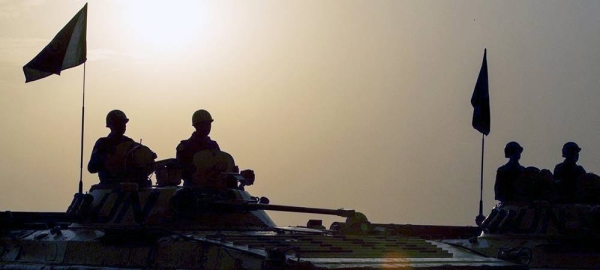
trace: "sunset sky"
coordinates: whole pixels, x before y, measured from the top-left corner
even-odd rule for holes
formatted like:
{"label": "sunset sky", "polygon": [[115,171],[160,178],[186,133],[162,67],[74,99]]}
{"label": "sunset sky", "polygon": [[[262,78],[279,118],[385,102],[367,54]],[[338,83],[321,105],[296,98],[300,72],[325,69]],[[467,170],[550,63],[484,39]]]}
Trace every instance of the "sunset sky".
{"label": "sunset sky", "polygon": [[[552,169],[561,161],[562,144],[572,140],[581,146],[580,163],[587,171],[600,173],[600,1],[365,1],[342,0],[190,1],[142,1],[92,0],[88,2],[87,50],[85,85],[84,191],[99,180],[85,169],[95,140],[108,134],[104,118],[111,109],[122,109],[130,119],[126,135],[150,147],[161,159],[174,158],[176,145],[192,133],[191,116],[196,109],[208,109],[214,118],[211,135],[242,169],[253,168],[258,176],[255,185],[246,189],[254,196],[267,196],[273,204],[356,209],[376,223],[473,225],[479,208],[481,134],[471,127],[472,111],[470,100],[486,47],[487,53],[491,109],[491,133],[485,139],[484,215],[496,204],[492,193],[496,169],[507,162],[502,151],[506,143],[515,139],[524,147],[521,165]],[[83,65],[26,85],[22,69],[87,2],[83,1],[0,0],[0,207],[0,211],[65,211],[78,189],[79,176]],[[343,218],[270,212],[277,225],[304,225],[309,218],[322,218],[327,225]]]}

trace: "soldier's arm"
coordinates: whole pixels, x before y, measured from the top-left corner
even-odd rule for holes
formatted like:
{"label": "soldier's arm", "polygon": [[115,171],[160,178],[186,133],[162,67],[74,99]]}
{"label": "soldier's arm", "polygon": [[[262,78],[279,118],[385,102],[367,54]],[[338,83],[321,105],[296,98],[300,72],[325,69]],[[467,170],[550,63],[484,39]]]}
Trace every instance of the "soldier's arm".
{"label": "soldier's arm", "polygon": [[104,166],[104,161],[106,153],[105,152],[105,143],[103,139],[101,138],[95,143],[88,165],[88,171],[91,173],[96,173],[101,170]]}
{"label": "soldier's arm", "polygon": [[192,177],[191,176],[192,170],[190,169],[192,161],[191,159],[190,148],[189,150],[185,142],[186,141],[181,141],[181,142],[176,148],[176,158],[177,162],[182,169],[182,178],[188,180]]}
{"label": "soldier's arm", "polygon": [[499,201],[505,201],[504,186],[502,174],[500,169],[498,169],[496,176],[496,180],[494,186],[495,195],[495,199]]}

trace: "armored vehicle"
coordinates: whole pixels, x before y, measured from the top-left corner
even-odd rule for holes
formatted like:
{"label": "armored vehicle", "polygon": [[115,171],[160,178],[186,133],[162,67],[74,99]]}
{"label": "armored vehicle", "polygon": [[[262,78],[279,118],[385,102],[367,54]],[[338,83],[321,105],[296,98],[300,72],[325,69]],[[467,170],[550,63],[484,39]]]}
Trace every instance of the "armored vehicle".
{"label": "armored vehicle", "polygon": [[481,226],[482,234],[469,240],[445,240],[444,242],[465,247],[482,253],[488,256],[526,265],[532,269],[598,269],[600,265],[600,230],[600,208],[597,204],[559,203],[553,203],[546,201],[533,201],[529,202],[505,202],[500,204],[493,209]]}
{"label": "armored vehicle", "polygon": [[527,265],[533,269],[598,269],[600,265],[600,182],[600,176],[589,173],[577,179],[577,188],[576,197],[561,196],[561,184],[553,178],[552,173],[548,170],[540,170],[534,167],[528,167],[517,179],[514,199],[502,202],[494,208],[481,225],[482,234],[469,240],[448,240],[447,243],[456,244],[482,253],[490,256]]}
{"label": "armored vehicle", "polygon": [[[155,186],[143,186],[130,182],[107,185],[95,185],[86,193],[77,193],[65,213],[17,212],[5,211],[0,216],[0,269],[413,269],[527,269],[524,265],[486,256],[455,244],[438,241],[444,238],[467,238],[475,236],[480,230],[474,227],[420,226],[371,223],[362,213],[353,210],[312,208],[271,204],[267,198],[253,196],[245,190],[245,179],[238,174],[229,172],[220,174],[219,179],[225,183],[216,187],[180,186],[177,172],[164,166],[159,175],[175,175],[169,179],[161,179]],[[342,216],[346,222],[334,222],[327,230],[318,219],[310,219],[305,226],[278,227],[265,211],[284,211]]]}

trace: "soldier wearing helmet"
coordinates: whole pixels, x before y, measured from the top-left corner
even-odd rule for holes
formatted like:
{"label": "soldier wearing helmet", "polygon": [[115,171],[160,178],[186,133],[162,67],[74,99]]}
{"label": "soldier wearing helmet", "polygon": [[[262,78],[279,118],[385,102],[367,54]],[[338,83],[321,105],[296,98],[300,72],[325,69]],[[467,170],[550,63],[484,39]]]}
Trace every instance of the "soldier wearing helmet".
{"label": "soldier wearing helmet", "polygon": [[[220,151],[219,145],[208,136],[211,130],[212,123],[214,120],[208,111],[201,109],[195,112],[192,117],[192,125],[195,129],[190,138],[186,140],[182,140],[176,149],[176,158],[182,169],[182,178],[184,181],[184,186],[192,186],[194,182],[194,172],[196,171],[196,167],[194,164],[194,156],[199,152],[205,150],[216,150]],[[255,175],[253,170],[247,169],[240,172],[238,166],[233,165],[233,172],[239,172],[243,179],[240,183],[239,189],[244,190],[244,186],[249,186],[253,184],[255,180]]]}
{"label": "soldier wearing helmet", "polygon": [[[121,182],[125,182],[130,180],[146,186],[151,185],[146,176],[149,174],[148,165],[152,164],[157,155],[147,148],[135,142],[130,138],[124,135],[126,130],[126,125],[129,120],[123,111],[119,110],[111,110],[106,117],[106,126],[111,130],[107,137],[99,138],[94,145],[88,167],[89,173],[98,173],[101,184],[112,184]],[[132,154],[134,149],[138,151],[137,159],[140,160],[140,154],[145,168],[134,168],[132,163],[127,166],[126,158],[128,154]]]}
{"label": "soldier wearing helmet", "polygon": [[195,129],[190,138],[186,140],[182,140],[176,148],[176,158],[178,162],[182,167],[182,178],[184,181],[184,185],[189,185],[191,182],[195,168],[193,164],[193,158],[196,153],[203,150],[220,150],[219,145],[208,136],[210,134],[212,122],[214,121],[212,117],[208,111],[201,109],[195,112],[192,117],[192,125]]}
{"label": "soldier wearing helmet", "polygon": [[562,156],[566,159],[561,163],[557,164],[554,170],[554,179],[559,188],[559,201],[565,203],[573,203],[578,201],[577,194],[577,180],[586,174],[585,169],[581,166],[576,164],[579,158],[579,153],[581,149],[575,142],[566,142],[562,149]]}
{"label": "soldier wearing helmet", "polygon": [[497,170],[496,181],[494,186],[495,194],[495,199],[499,201],[511,201],[516,199],[516,180],[521,175],[524,170],[523,166],[519,164],[519,160],[524,149],[516,142],[512,141],[506,144],[504,151],[506,158],[510,158],[508,162]]}

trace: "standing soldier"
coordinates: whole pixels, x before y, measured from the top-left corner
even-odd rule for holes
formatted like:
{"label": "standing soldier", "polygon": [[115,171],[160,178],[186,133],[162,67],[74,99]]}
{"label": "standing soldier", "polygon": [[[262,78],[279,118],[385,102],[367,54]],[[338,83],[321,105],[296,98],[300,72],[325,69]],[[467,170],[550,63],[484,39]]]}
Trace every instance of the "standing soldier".
{"label": "standing soldier", "polygon": [[572,203],[577,202],[577,185],[578,179],[585,175],[586,173],[585,169],[581,166],[576,164],[579,158],[579,153],[581,149],[575,142],[566,142],[562,149],[562,156],[566,159],[561,163],[557,164],[554,170],[554,178],[559,188],[559,201],[565,203]]}
{"label": "standing soldier", "polygon": [[497,170],[496,181],[494,186],[495,194],[495,199],[499,201],[513,201],[516,197],[516,186],[515,182],[524,170],[523,166],[519,164],[519,160],[524,149],[516,142],[512,141],[506,144],[504,151],[506,158],[510,158],[508,162]]}

